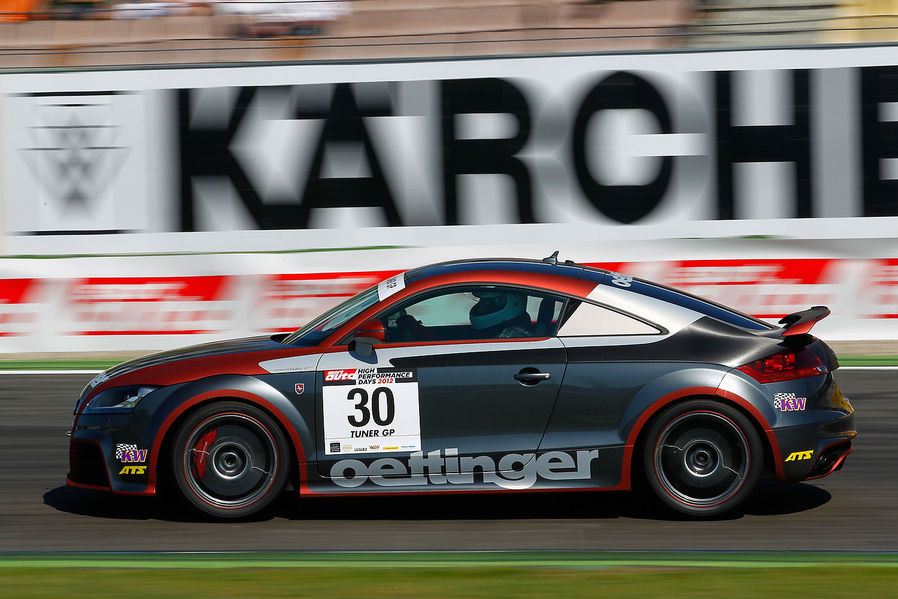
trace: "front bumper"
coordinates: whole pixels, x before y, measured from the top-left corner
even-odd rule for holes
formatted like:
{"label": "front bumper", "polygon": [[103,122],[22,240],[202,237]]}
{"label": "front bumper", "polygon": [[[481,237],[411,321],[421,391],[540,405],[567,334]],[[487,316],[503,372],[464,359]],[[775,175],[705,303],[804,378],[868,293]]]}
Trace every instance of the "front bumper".
{"label": "front bumper", "polygon": [[151,475],[151,456],[142,434],[137,431],[141,428],[129,414],[82,415],[76,418],[71,434],[69,453],[70,468],[66,478],[66,486],[110,491],[121,494],[151,495],[155,493]]}

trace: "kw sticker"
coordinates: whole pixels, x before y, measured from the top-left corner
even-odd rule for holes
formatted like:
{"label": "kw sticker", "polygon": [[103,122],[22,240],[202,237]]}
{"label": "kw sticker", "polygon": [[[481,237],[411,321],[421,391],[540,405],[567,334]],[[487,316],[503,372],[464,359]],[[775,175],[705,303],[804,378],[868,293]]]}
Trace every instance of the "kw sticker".
{"label": "kw sticker", "polygon": [[381,458],[366,463],[357,459],[342,459],[333,464],[330,472],[331,480],[339,486],[349,488],[359,486],[369,481],[379,486],[398,486],[460,484],[475,484],[475,470],[484,483],[493,484],[506,489],[526,489],[532,487],[538,479],[553,480],[587,480],[591,478],[591,462],[598,458],[599,450],[578,450],[575,455],[562,451],[552,451],[536,456],[532,453],[503,455],[497,462],[487,455],[459,457],[457,448],[430,451],[426,455],[421,451],[413,452],[407,459]]}
{"label": "kw sticker", "polygon": [[148,449],[138,449],[137,444],[116,444],[116,459],[123,463],[142,463],[146,461],[148,454]]}
{"label": "kw sticker", "polygon": [[805,411],[807,401],[805,397],[796,397],[796,393],[774,393],[774,407],[782,411]]}
{"label": "kw sticker", "polygon": [[807,460],[811,458],[814,452],[813,450],[809,450],[805,451],[793,452],[786,458],[785,462],[796,461],[800,461]]}

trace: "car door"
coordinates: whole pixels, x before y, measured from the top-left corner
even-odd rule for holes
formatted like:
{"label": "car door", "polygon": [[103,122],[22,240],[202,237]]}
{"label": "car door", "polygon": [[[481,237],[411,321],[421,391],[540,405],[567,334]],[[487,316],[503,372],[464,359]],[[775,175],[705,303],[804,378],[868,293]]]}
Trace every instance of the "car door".
{"label": "car door", "polygon": [[[317,461],[321,475],[331,476],[336,463],[348,457],[359,459],[387,457],[403,459],[402,468],[391,462],[390,476],[428,476],[431,484],[471,481],[465,473],[521,469],[533,457],[549,421],[566,368],[566,352],[558,338],[546,334],[567,300],[532,291],[469,285],[420,294],[384,311],[380,316],[386,328],[386,342],[376,344],[370,356],[359,355],[350,343],[324,354],[319,363],[318,389],[321,402]],[[483,300],[474,293],[500,294],[517,293],[525,295],[525,315],[513,329],[491,330],[473,328],[470,315]]]}

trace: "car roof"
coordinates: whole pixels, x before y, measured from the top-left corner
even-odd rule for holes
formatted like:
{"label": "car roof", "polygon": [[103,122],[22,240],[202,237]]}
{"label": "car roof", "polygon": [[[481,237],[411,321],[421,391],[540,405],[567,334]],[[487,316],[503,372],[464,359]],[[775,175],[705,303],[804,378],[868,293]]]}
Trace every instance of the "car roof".
{"label": "car roof", "polygon": [[406,279],[407,283],[432,277],[463,272],[490,271],[499,271],[523,273],[546,274],[568,277],[572,279],[587,279],[599,282],[607,271],[593,267],[589,267],[569,261],[550,262],[545,260],[510,258],[484,258],[480,259],[467,259],[450,261],[424,266],[406,272]]}

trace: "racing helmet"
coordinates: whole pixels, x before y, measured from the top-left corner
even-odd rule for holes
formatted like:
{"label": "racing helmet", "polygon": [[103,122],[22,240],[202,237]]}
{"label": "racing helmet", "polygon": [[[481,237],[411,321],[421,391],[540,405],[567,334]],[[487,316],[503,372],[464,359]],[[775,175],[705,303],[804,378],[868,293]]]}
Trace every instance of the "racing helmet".
{"label": "racing helmet", "polygon": [[480,330],[501,324],[525,313],[527,300],[525,296],[521,294],[484,290],[474,292],[473,295],[478,298],[478,302],[471,309],[469,314],[470,322],[475,329]]}

